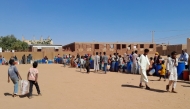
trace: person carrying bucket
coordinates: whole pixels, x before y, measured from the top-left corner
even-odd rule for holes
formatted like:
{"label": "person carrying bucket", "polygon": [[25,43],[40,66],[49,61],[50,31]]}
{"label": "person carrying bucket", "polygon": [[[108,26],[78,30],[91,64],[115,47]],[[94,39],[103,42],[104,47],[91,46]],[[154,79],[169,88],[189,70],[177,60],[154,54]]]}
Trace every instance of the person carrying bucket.
{"label": "person carrying bucket", "polygon": [[171,93],[172,91],[172,93],[176,93],[178,92],[174,91],[176,87],[178,76],[177,72],[178,60],[176,56],[177,54],[174,50],[171,54],[171,58],[167,61],[169,61],[167,66],[167,70],[169,74],[168,73],[169,77],[169,82],[167,86],[166,84],[166,89],[169,93],[169,89],[172,84],[173,84],[172,89]]}

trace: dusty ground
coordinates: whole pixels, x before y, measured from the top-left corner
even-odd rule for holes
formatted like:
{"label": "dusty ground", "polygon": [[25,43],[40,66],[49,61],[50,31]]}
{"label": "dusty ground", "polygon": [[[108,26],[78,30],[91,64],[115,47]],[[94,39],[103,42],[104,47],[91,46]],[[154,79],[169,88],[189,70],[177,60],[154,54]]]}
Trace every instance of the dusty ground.
{"label": "dusty ground", "polygon": [[[12,98],[10,94],[13,92],[13,83],[7,83],[7,72],[8,66],[0,66],[0,87],[0,109],[190,109],[190,82],[178,82],[176,91],[179,93],[176,94],[165,92],[165,87],[168,82],[160,81],[154,81],[159,79],[156,77],[149,77],[150,80],[149,85],[153,89],[150,91],[143,89],[138,88],[140,75],[125,74],[110,72],[107,74],[94,73],[92,72],[89,74],[79,72],[79,69],[71,68],[65,68],[60,65],[39,65],[39,83],[43,96],[39,97],[35,95],[31,100],[26,97],[20,98]],[[30,66],[31,65],[17,65],[19,71],[23,79],[26,79],[27,72]],[[36,90],[34,87],[34,94],[36,94]]]}

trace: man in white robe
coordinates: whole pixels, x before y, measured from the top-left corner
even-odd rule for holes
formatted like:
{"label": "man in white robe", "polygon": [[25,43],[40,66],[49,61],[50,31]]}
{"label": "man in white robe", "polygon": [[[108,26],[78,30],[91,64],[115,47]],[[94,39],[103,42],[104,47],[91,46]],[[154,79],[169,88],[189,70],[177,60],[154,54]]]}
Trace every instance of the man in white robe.
{"label": "man in white robe", "polygon": [[97,51],[95,58],[94,56],[94,71],[97,72],[99,71],[99,68],[100,58]]}
{"label": "man in white robe", "polygon": [[146,89],[149,90],[150,90],[149,86],[147,85],[148,81],[147,72],[146,74],[147,66],[151,65],[150,64],[149,60],[147,56],[149,52],[148,48],[147,50],[146,48],[144,51],[144,54],[141,55],[139,59],[138,63],[140,67],[141,76],[140,80],[140,84],[139,87],[143,87],[142,84],[142,82],[145,82],[146,86]]}
{"label": "man in white robe", "polygon": [[166,87],[166,90],[169,91],[169,88],[173,82],[172,91],[170,92],[174,93],[178,93],[175,91],[174,90],[176,87],[178,77],[177,72],[178,61],[176,57],[177,53],[175,51],[170,54],[172,55],[171,58],[168,58],[167,67],[168,74],[169,76],[169,83]]}

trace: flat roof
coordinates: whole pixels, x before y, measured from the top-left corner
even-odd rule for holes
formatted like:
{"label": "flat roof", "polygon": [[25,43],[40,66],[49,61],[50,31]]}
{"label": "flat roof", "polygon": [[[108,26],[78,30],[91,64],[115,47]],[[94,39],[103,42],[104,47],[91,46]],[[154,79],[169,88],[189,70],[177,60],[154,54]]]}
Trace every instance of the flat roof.
{"label": "flat roof", "polygon": [[70,43],[62,46],[67,46],[68,45],[77,43],[78,44],[155,44],[157,43],[145,42],[72,42],[74,43]]}

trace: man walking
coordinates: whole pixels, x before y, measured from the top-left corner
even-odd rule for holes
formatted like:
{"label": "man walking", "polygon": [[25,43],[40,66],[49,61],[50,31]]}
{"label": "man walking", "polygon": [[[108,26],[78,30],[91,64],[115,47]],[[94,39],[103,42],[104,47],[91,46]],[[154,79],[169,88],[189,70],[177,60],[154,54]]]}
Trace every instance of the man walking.
{"label": "man walking", "polygon": [[149,86],[147,85],[148,81],[148,78],[146,73],[147,65],[150,65],[149,60],[147,56],[149,52],[148,48],[147,50],[146,48],[144,51],[144,54],[141,55],[139,61],[138,62],[140,66],[141,76],[140,80],[140,84],[139,87],[143,87],[142,84],[142,82],[145,82],[146,86],[146,89],[149,90],[150,90]]}

